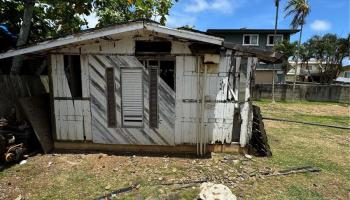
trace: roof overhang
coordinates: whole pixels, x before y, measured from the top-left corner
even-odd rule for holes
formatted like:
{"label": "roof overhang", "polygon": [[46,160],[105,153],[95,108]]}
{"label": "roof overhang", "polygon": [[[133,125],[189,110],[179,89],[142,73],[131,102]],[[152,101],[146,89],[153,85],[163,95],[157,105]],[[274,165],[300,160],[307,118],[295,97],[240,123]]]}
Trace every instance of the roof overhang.
{"label": "roof overhang", "polygon": [[283,59],[285,59],[285,55],[277,52],[266,50],[258,48],[251,47],[247,46],[243,46],[239,44],[237,44],[230,42],[224,42],[223,46],[228,49],[234,50],[236,53],[236,55],[249,56],[251,55],[252,56],[256,57],[261,61],[268,63],[282,63]]}
{"label": "roof overhang", "polygon": [[107,36],[119,34],[134,31],[141,30],[145,30],[152,31],[169,35],[190,40],[212,44],[217,45],[222,45],[224,40],[223,38],[208,35],[185,30],[174,29],[163,26],[154,22],[146,21],[136,21],[128,23],[116,25],[105,28],[98,29],[94,29],[90,31],[85,31],[81,33],[75,34],[69,36],[51,40],[46,41],[35,44],[30,46],[8,51],[4,53],[0,54],[0,59],[26,54],[32,53],[36,53],[49,50],[63,46],[76,43],[99,38]]}

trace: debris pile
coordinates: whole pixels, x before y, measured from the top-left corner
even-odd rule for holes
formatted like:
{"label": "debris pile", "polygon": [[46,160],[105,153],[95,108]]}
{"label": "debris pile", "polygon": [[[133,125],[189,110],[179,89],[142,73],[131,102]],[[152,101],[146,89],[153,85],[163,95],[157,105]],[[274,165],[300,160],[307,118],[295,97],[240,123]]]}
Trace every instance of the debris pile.
{"label": "debris pile", "polygon": [[267,135],[265,130],[260,108],[257,106],[253,105],[253,124],[252,137],[250,141],[249,147],[249,153],[256,156],[264,156],[268,157],[272,156],[272,154],[268,141]]}
{"label": "debris pile", "polygon": [[14,162],[18,162],[22,160],[27,152],[28,152],[28,148],[34,143],[33,138],[34,140],[32,128],[24,121],[18,122],[10,122],[4,118],[0,118],[0,162],[4,162],[9,163]]}

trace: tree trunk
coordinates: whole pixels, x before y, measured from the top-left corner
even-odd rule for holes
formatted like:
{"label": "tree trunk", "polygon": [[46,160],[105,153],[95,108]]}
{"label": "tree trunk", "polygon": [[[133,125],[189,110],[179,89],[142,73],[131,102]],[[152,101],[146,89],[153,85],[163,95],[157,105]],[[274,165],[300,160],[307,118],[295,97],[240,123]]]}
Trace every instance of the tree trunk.
{"label": "tree trunk", "polygon": [[293,83],[292,96],[292,100],[294,103],[295,99],[295,90],[296,84],[297,74],[297,70],[299,58],[299,55],[301,43],[303,28],[303,24],[301,24],[301,26],[299,38],[298,45],[296,53],[296,63],[295,68],[294,79]]}
{"label": "tree trunk", "polygon": [[[31,21],[33,16],[33,12],[35,3],[35,0],[25,0],[24,3],[24,11],[21,28],[20,31],[17,41],[16,46],[19,47],[25,45],[27,42],[30,31]],[[23,56],[20,55],[13,58],[11,72],[11,74],[18,74],[20,73],[23,62]]]}
{"label": "tree trunk", "polygon": [[[277,33],[278,21],[279,5],[279,1],[276,1],[276,11],[275,22],[274,39],[274,47],[276,44],[276,37]],[[275,64],[273,64],[272,82],[272,102],[275,103]]]}
{"label": "tree trunk", "polygon": [[310,75],[311,82],[314,82],[313,78],[310,71],[309,65],[309,61],[307,59],[306,64],[308,71],[309,77]]}

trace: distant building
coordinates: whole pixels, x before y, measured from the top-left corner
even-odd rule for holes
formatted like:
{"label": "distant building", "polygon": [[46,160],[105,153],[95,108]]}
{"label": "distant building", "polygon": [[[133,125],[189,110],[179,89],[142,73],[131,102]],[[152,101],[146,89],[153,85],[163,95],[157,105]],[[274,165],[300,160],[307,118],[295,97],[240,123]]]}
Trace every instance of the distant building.
{"label": "distant building", "polygon": [[342,66],[342,71],[335,80],[336,83],[346,84],[350,84],[350,58],[348,57],[347,57],[343,59]]}
{"label": "distant building", "polygon": [[[274,29],[247,29],[243,28],[241,29],[208,29],[207,32],[224,38],[226,42],[231,42],[245,46],[257,47],[263,49],[272,50],[274,45]],[[255,83],[260,84],[271,84],[273,79],[273,68],[275,68],[275,83],[281,83],[285,82],[285,77],[282,68],[281,64],[276,64],[274,67],[272,64],[268,64],[260,63],[256,71],[256,78]],[[299,30],[283,29],[279,29],[277,32],[276,41],[286,40],[290,42],[290,36],[300,31]]]}
{"label": "distant building", "polygon": [[[297,68],[297,74],[296,72],[297,77],[297,81],[308,82],[319,82],[322,70],[322,66],[321,63],[315,60],[311,60],[306,63],[299,62]],[[294,67],[293,68],[289,70],[286,76],[286,81],[294,81],[295,71],[294,66],[295,68],[296,62],[294,61],[289,61],[289,64]]]}

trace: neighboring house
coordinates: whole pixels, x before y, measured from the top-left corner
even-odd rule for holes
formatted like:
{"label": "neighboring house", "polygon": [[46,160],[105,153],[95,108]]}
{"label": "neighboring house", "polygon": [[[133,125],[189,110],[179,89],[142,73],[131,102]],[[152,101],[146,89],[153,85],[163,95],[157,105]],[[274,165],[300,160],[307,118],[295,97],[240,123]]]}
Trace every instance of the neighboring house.
{"label": "neighboring house", "polygon": [[350,66],[347,66],[343,67],[343,69],[335,80],[336,83],[345,84],[350,84]]}
{"label": "neighboring house", "polygon": [[[243,28],[241,29],[208,29],[207,32],[211,34],[225,38],[225,41],[231,42],[245,46],[255,47],[272,51],[274,44],[274,29],[249,29]],[[281,64],[276,64],[275,66],[271,64],[265,64],[262,61],[256,70],[256,78],[255,83],[260,84],[271,84],[273,79],[273,69],[275,69],[275,83],[283,83],[285,80],[284,73],[282,69]],[[276,41],[287,40],[289,41],[291,35],[296,33],[300,30],[280,29],[277,32]]]}
{"label": "neighboring house", "polygon": [[[249,142],[252,134],[252,106],[250,90],[255,68],[258,62],[275,62],[281,60],[282,55],[265,51],[251,50],[225,42],[223,38],[186,30],[172,29],[151,21],[139,20],[104,28],[88,30],[81,33],[48,41],[0,54],[0,59],[21,55],[31,56],[38,54],[49,58],[49,70],[52,112],[51,110],[54,145],[55,149],[71,149],[152,152],[190,152],[200,154],[228,149],[245,148]],[[246,76],[241,79],[245,81],[240,84],[240,76],[235,76],[240,72],[240,68],[246,70]],[[243,85],[243,93],[239,90]]]}
{"label": "neighboring house", "polygon": [[[296,76],[297,74],[297,81],[308,82],[314,81],[315,82],[319,82],[322,70],[322,66],[321,66],[320,62],[317,61],[312,59],[306,63],[307,62],[301,63],[303,62],[298,62],[297,71]],[[295,72],[295,68],[296,62],[294,61],[289,61],[289,64],[294,67],[293,68],[289,70],[286,77],[286,81],[290,81],[290,82],[294,81]]]}

